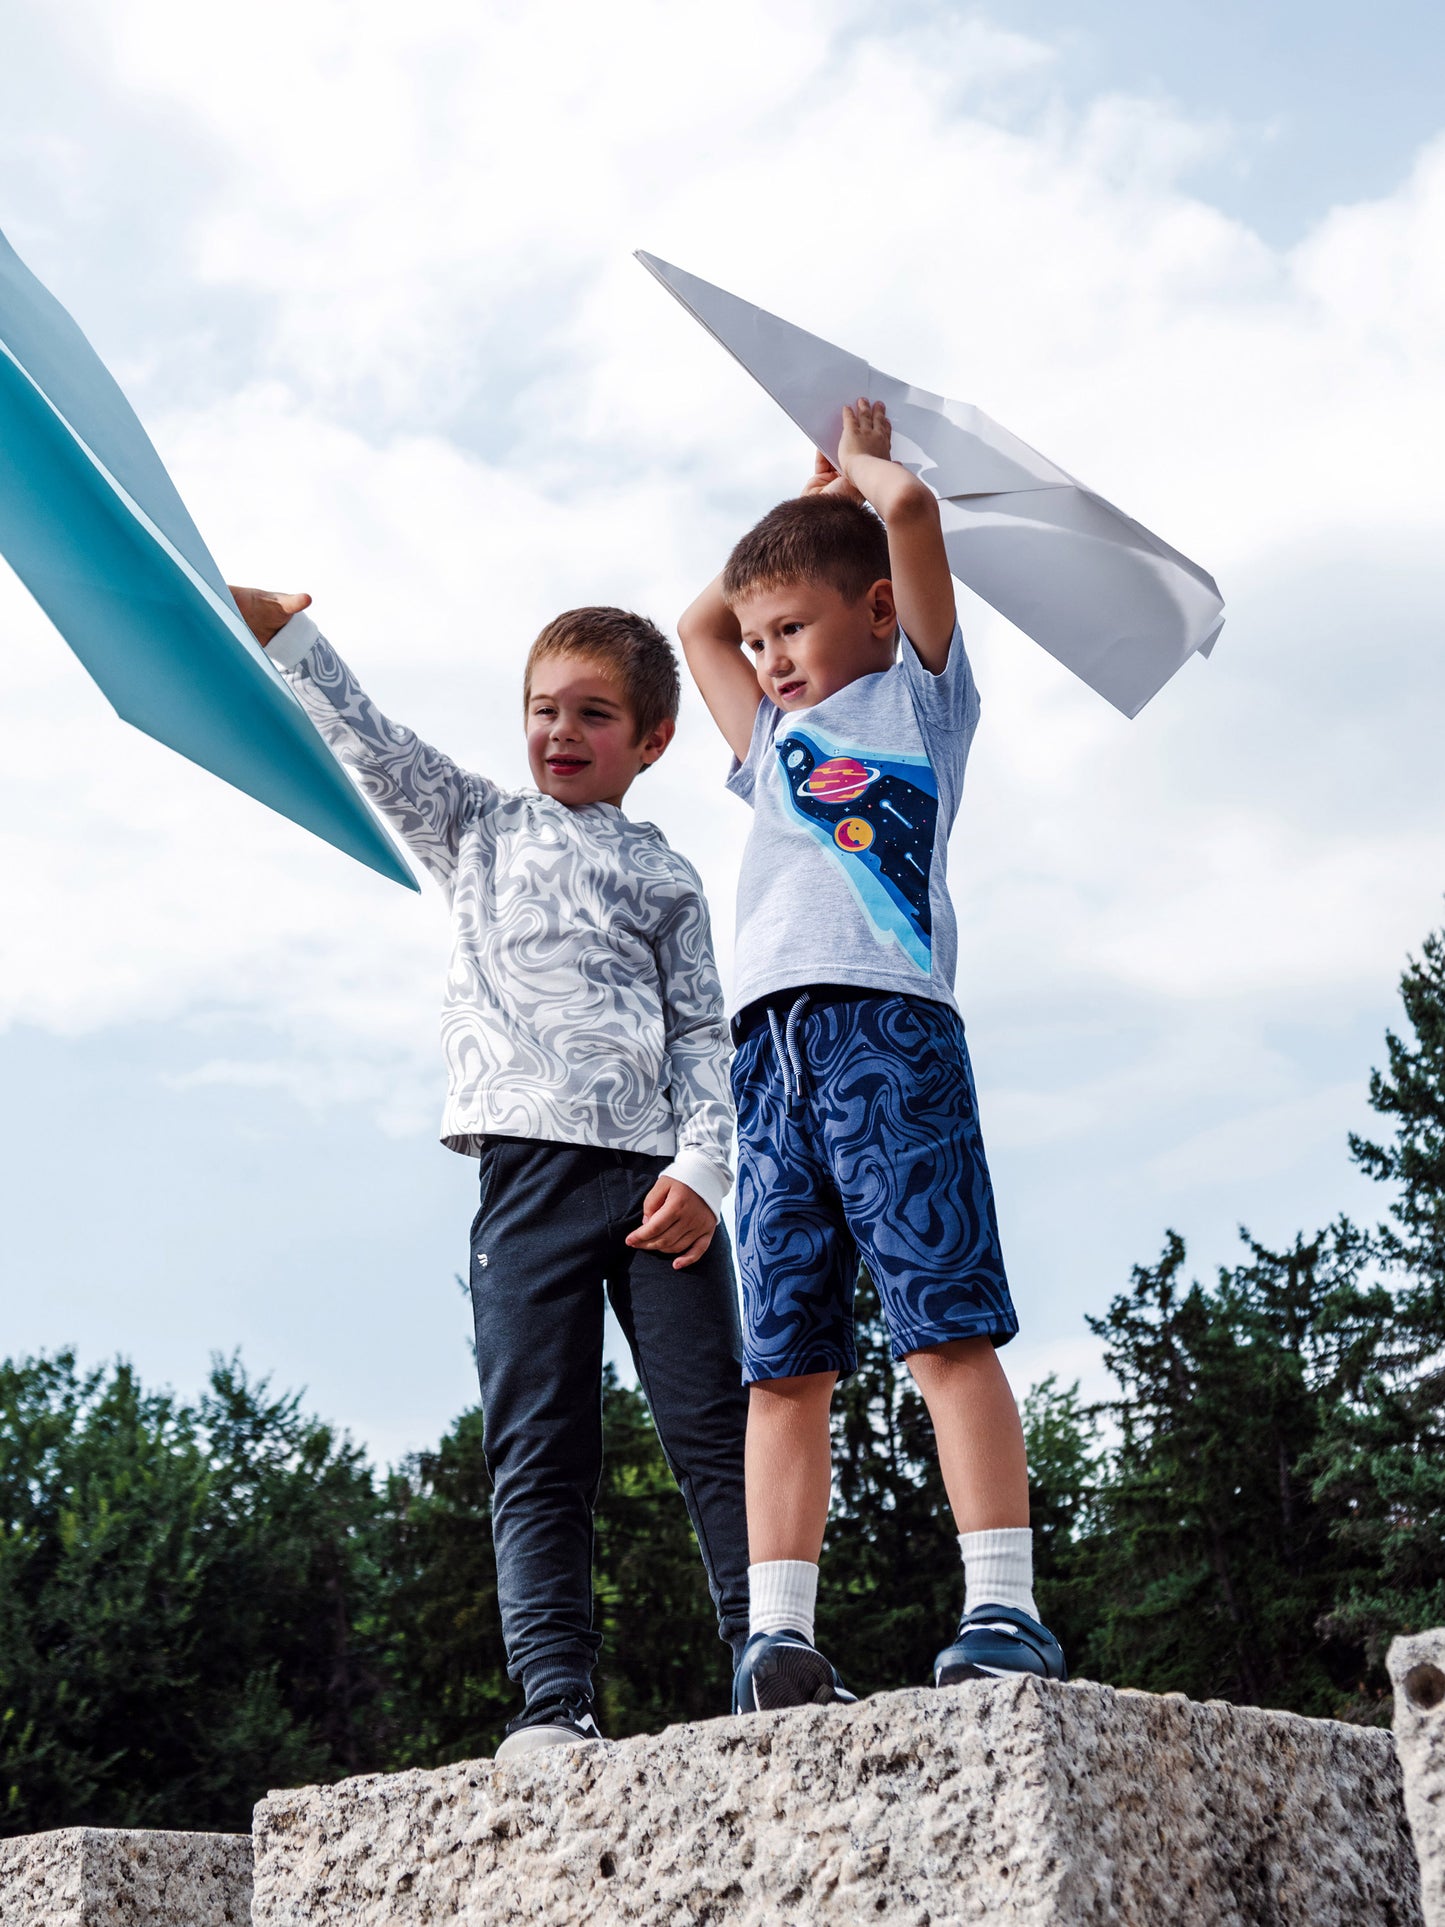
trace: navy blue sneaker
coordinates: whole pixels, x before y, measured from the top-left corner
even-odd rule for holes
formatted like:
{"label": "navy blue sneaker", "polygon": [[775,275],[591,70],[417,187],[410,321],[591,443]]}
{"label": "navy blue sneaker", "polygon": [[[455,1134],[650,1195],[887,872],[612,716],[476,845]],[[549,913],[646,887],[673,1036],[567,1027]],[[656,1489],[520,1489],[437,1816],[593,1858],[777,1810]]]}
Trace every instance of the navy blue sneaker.
{"label": "navy blue sneaker", "polygon": [[754,1634],[748,1641],[734,1675],[733,1712],[746,1713],[812,1704],[855,1703],[856,1696],[847,1691],[833,1665],[801,1634],[785,1631]]}
{"label": "navy blue sneaker", "polygon": [[555,1746],[597,1742],[603,1737],[596,1722],[594,1702],[589,1694],[580,1692],[573,1696],[529,1705],[509,1723],[506,1736],[494,1755],[499,1762]]}
{"label": "navy blue sneaker", "polygon": [[938,1654],[934,1664],[933,1684],[943,1687],[967,1680],[1023,1674],[1059,1681],[1068,1679],[1064,1655],[1055,1637],[1040,1623],[1018,1609],[983,1605],[963,1615],[955,1642]]}

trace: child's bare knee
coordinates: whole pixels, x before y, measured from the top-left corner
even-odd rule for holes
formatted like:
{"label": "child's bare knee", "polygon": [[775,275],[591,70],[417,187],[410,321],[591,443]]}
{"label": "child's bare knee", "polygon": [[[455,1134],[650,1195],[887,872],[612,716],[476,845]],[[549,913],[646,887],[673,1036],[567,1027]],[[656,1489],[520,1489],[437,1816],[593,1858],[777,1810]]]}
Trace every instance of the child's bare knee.
{"label": "child's bare knee", "polygon": [[921,1385],[927,1381],[939,1379],[954,1371],[989,1371],[997,1365],[996,1349],[991,1339],[985,1336],[953,1340],[921,1348],[906,1355],[904,1361],[915,1380]]}
{"label": "child's bare knee", "polygon": [[829,1403],[838,1377],[837,1371],[807,1374],[794,1377],[752,1382],[750,1389],[750,1405],[754,1411],[763,1412],[770,1410]]}

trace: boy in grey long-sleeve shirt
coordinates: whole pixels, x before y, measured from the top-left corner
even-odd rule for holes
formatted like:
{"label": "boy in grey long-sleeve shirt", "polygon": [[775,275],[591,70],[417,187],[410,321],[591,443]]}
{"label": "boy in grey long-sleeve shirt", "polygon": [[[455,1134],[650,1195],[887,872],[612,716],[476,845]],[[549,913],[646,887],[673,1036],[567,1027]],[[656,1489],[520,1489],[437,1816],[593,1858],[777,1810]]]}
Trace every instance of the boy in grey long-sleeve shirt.
{"label": "boy in grey long-sleeve shirt", "polygon": [[523,702],[533,789],[506,792],[381,715],[304,610],[310,598],[235,590],[239,607],[319,729],[449,897],[454,935],[441,1024],[449,1077],[442,1141],[480,1160],[481,1192],[469,1266],[508,1670],[527,1698],[498,1755],[598,1737],[590,1679],[597,1652],[590,1584],[592,1510],[599,1480],[603,1293],[612,1301],[700,1543],[723,1637],[738,1652],[747,1632],[747,1561],[742,1476],[745,1407],[731,1257],[718,1214],[731,1181],[730,1052],[701,881],[654,826],[630,822],[619,807],[633,779],[663,753],[674,733],[679,691],[674,652],[650,621],[612,608],[572,610],[544,628],[526,662]]}

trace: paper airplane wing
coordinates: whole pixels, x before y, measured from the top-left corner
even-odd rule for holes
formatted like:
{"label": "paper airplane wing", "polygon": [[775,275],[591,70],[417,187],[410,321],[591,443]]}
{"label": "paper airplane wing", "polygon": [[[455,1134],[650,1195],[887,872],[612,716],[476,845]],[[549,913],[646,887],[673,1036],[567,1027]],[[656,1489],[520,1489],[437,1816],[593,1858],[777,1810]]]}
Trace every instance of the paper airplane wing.
{"label": "paper airplane wing", "polygon": [[1223,602],[1211,576],[976,408],[932,394],[879,372],[863,360],[651,255],[637,257],[793,419],[815,446],[836,461],[843,405],[860,394],[885,401],[893,426],[893,455],[939,495],[946,550],[957,577],[1129,717],[1136,714],[1193,652],[1209,654],[1223,624]]}
{"label": "paper airplane wing", "polygon": [[123,719],[391,879],[418,888],[387,834],[246,627],[217,568],[158,457],[121,392],[74,322],[0,237],[0,550]]}

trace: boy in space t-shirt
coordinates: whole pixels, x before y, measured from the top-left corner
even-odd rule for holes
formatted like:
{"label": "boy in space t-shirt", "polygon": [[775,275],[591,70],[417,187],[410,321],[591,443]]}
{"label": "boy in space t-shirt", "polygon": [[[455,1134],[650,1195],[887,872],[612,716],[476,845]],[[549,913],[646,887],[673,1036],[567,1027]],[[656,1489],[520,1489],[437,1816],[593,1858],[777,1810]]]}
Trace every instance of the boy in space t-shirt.
{"label": "boy in space t-shirt", "polygon": [[830,1498],[829,1410],[834,1383],[856,1368],[851,1296],[860,1257],[879,1291],[895,1357],[905,1360],[929,1408],[966,1570],[963,1621],[934,1664],[936,1684],[1017,1671],[1064,1678],[1064,1656],[1034,1606],[1026,1458],[1018,1411],[995,1351],[1019,1329],[1005,1275],[963,1027],[953,997],[957,929],[946,880],[947,842],[979,713],[933,492],[890,457],[891,430],[881,403],[846,408],[837,471],[822,455],[802,497],[779,505],[737,544],[722,574],[683,615],[679,631],[691,672],[737,760],[728,785],[755,810],[740,875],[736,982],[731,1004],[739,1140],[738,1241],[744,1305],[744,1370],[750,1386],[747,1450],[750,1634],[733,1689],[738,1711],[852,1697],[812,1641],[819,1558]]}

